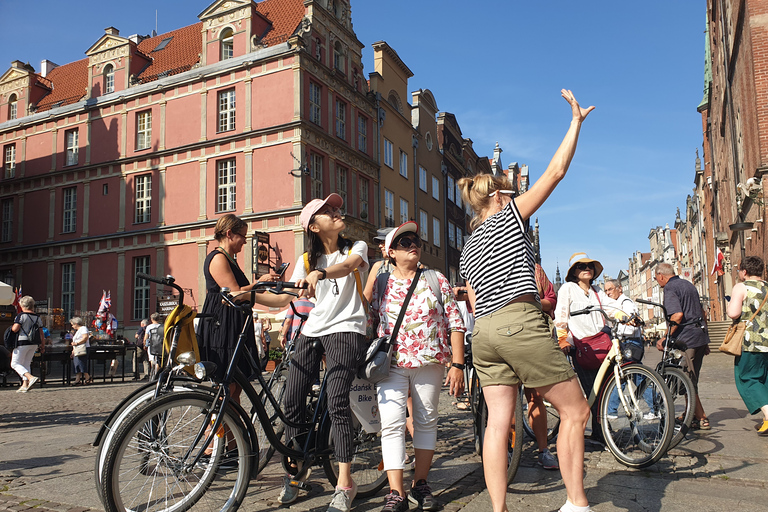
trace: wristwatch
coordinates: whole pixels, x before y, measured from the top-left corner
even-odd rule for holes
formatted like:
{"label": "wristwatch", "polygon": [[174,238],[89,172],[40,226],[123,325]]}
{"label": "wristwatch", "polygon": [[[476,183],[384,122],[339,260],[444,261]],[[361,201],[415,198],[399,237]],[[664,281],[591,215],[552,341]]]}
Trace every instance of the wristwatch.
{"label": "wristwatch", "polygon": [[327,273],[325,269],[318,269],[316,270],[322,274],[322,276],[318,279],[321,280],[322,280],[326,279]]}
{"label": "wristwatch", "polygon": [[463,371],[465,368],[465,364],[461,363],[457,363],[453,362],[455,363],[451,363],[451,367],[456,368]]}

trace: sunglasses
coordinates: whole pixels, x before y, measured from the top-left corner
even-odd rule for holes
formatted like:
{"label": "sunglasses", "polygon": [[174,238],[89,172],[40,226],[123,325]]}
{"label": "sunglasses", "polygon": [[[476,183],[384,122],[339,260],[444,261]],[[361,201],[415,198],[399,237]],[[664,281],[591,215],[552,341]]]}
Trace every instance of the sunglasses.
{"label": "sunglasses", "polygon": [[595,270],[595,266],[594,264],[590,262],[591,263],[579,263],[575,264],[575,268],[580,271],[586,270],[589,269],[594,271]]}
{"label": "sunglasses", "polygon": [[498,193],[513,195],[514,195],[514,191],[510,190],[497,190],[489,194],[489,197],[493,197]]}
{"label": "sunglasses", "polygon": [[404,249],[408,249],[413,246],[419,249],[422,245],[421,239],[416,238],[412,238],[403,238],[398,241],[398,247]]}

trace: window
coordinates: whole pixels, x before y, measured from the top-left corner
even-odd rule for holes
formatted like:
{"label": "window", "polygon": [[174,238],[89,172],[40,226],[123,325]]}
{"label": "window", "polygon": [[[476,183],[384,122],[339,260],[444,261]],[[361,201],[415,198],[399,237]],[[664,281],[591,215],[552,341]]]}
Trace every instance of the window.
{"label": "window", "polygon": [[2,199],[2,227],[0,237],[0,242],[8,242],[12,241],[13,215],[13,204],[14,200],[12,198]]}
{"label": "window", "polygon": [[390,191],[385,189],[385,227],[394,227],[394,193]]}
{"label": "window", "polygon": [[407,200],[400,198],[400,224],[406,223],[409,219],[409,204]]}
{"label": "window", "polygon": [[[134,278],[133,309],[133,319],[138,320],[148,318],[150,313],[150,290],[149,281],[136,277]],[[137,276],[138,273],[151,274],[150,265],[150,256],[141,256],[134,258],[134,276]]]}
{"label": "window", "polygon": [[343,49],[340,41],[336,41],[334,45],[334,68],[339,71],[344,72],[345,69],[344,64],[344,60]]}
{"label": "window", "polygon": [[310,179],[311,183],[310,187],[311,189],[311,199],[322,199],[323,197],[323,157],[316,154],[312,154],[311,159]]}
{"label": "window", "polygon": [[358,148],[360,151],[367,152],[367,118],[359,114],[358,119]]}
{"label": "window", "polygon": [[104,69],[104,82],[105,94],[114,92],[115,88],[114,87],[114,67],[109,63]]}
{"label": "window", "polygon": [[449,270],[450,281],[451,283],[455,283],[459,282],[458,273],[456,268],[454,267],[450,267]]}
{"label": "window", "polygon": [[440,222],[438,218],[433,217],[433,243],[436,247],[440,247],[441,243],[440,238],[441,229],[440,231]]}
{"label": "window", "polygon": [[164,49],[170,42],[173,38],[173,36],[169,37],[162,40],[160,42],[152,51],[152,52],[156,52]]}
{"label": "window", "polygon": [[342,139],[346,139],[346,103],[336,99],[336,136]]}
{"label": "window", "polygon": [[461,191],[457,182],[456,181],[455,188],[455,202],[457,206],[461,207],[462,205],[461,195]]}
{"label": "window", "polygon": [[15,144],[10,144],[5,146],[4,151],[4,160],[5,164],[4,167],[5,171],[4,175],[6,179],[15,177],[15,155],[16,151]]}
{"label": "window", "polygon": [[452,222],[448,221],[448,243],[449,247],[456,247],[455,232],[455,226]]}
{"label": "window", "polygon": [[151,221],[151,175],[144,175],[142,176],[138,176],[135,181],[135,223],[146,223]]}
{"label": "window", "polygon": [[393,145],[390,141],[385,138],[384,141],[384,163],[391,168],[393,168]]}
{"label": "window", "polygon": [[432,176],[432,196],[434,199],[439,201],[440,195],[440,182],[438,178],[434,176]]}
{"label": "window", "polygon": [[347,182],[348,172],[346,168],[342,167],[337,167],[336,171],[337,193],[341,196],[344,201],[344,205],[348,204],[347,203]]}
{"label": "window", "polygon": [[17,119],[18,114],[17,109],[18,104],[16,94],[10,96],[8,107],[8,120],[12,120]]}
{"label": "window", "polygon": [[227,91],[223,91],[218,94],[218,132],[230,131],[235,129],[235,90],[232,89]]}
{"label": "window", "polygon": [[75,288],[75,262],[61,264],[62,276],[62,290],[61,305],[66,319],[72,318],[74,314]]}
{"label": "window", "polygon": [[400,150],[399,171],[400,175],[406,178],[408,177],[408,168],[407,170],[408,160],[407,155],[404,151]]}
{"label": "window", "polygon": [[463,240],[464,242],[463,233],[463,229],[458,226],[456,226],[456,247],[459,251],[463,249]]}
{"label": "window", "polygon": [[447,185],[447,198],[452,201],[455,201],[455,182],[453,177],[449,175],[447,177],[446,175]]}
{"label": "window", "polygon": [[216,211],[221,212],[234,211],[236,208],[236,175],[235,158],[223,160],[217,162],[217,202]]}
{"label": "window", "polygon": [[[361,218],[367,218],[370,211],[369,208],[369,179],[362,177],[358,177],[359,185],[359,203]],[[373,220],[371,219],[369,222]]]}
{"label": "window", "polygon": [[419,229],[419,235],[422,240],[427,241],[428,239],[428,227],[427,229],[428,221],[428,215],[426,211],[420,210]]}
{"label": "window", "polygon": [[65,166],[78,165],[79,137],[78,129],[73,129],[65,132],[66,154],[66,159]]}
{"label": "window", "polygon": [[62,233],[72,233],[76,231],[77,194],[77,190],[76,187],[63,188],[63,218]]}
{"label": "window", "polygon": [[422,191],[427,192],[427,172],[425,168],[420,165],[419,168],[419,187]]}
{"label": "window", "polygon": [[233,31],[231,28],[225,28],[221,33],[220,39],[221,41],[221,60],[226,60],[232,58],[234,54]]}
{"label": "window", "polygon": [[322,91],[321,87],[313,82],[310,82],[309,86],[310,114],[310,121],[315,124],[322,125],[322,101],[321,97]]}
{"label": "window", "polygon": [[136,150],[141,150],[150,148],[151,142],[151,111],[137,113],[137,131]]}

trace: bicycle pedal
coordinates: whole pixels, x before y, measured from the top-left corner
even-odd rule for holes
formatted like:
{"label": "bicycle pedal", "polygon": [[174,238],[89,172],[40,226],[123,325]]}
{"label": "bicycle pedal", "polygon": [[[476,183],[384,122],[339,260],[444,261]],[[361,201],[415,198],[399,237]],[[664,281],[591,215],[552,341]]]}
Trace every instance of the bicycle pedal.
{"label": "bicycle pedal", "polygon": [[301,481],[292,480],[289,485],[294,485],[298,488],[304,491],[309,492],[312,490],[312,484],[309,484],[305,482]]}

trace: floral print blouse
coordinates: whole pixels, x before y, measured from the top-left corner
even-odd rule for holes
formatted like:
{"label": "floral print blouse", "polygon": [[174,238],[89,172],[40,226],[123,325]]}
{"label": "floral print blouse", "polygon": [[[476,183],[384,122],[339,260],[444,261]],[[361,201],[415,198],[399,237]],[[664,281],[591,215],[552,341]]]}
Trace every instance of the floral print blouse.
{"label": "floral print blouse", "polygon": [[[449,334],[454,331],[465,332],[465,327],[450,284],[442,273],[436,272],[442,295],[443,308],[431,289],[423,272],[409,302],[407,311],[397,335],[397,344],[393,352],[392,365],[404,368],[413,368],[438,363],[443,364],[449,362],[451,358]],[[379,316],[378,336],[389,335],[395,325],[405,298],[412,283],[412,279],[399,279],[390,273],[381,301],[379,301],[378,281],[374,286],[372,308]]]}

